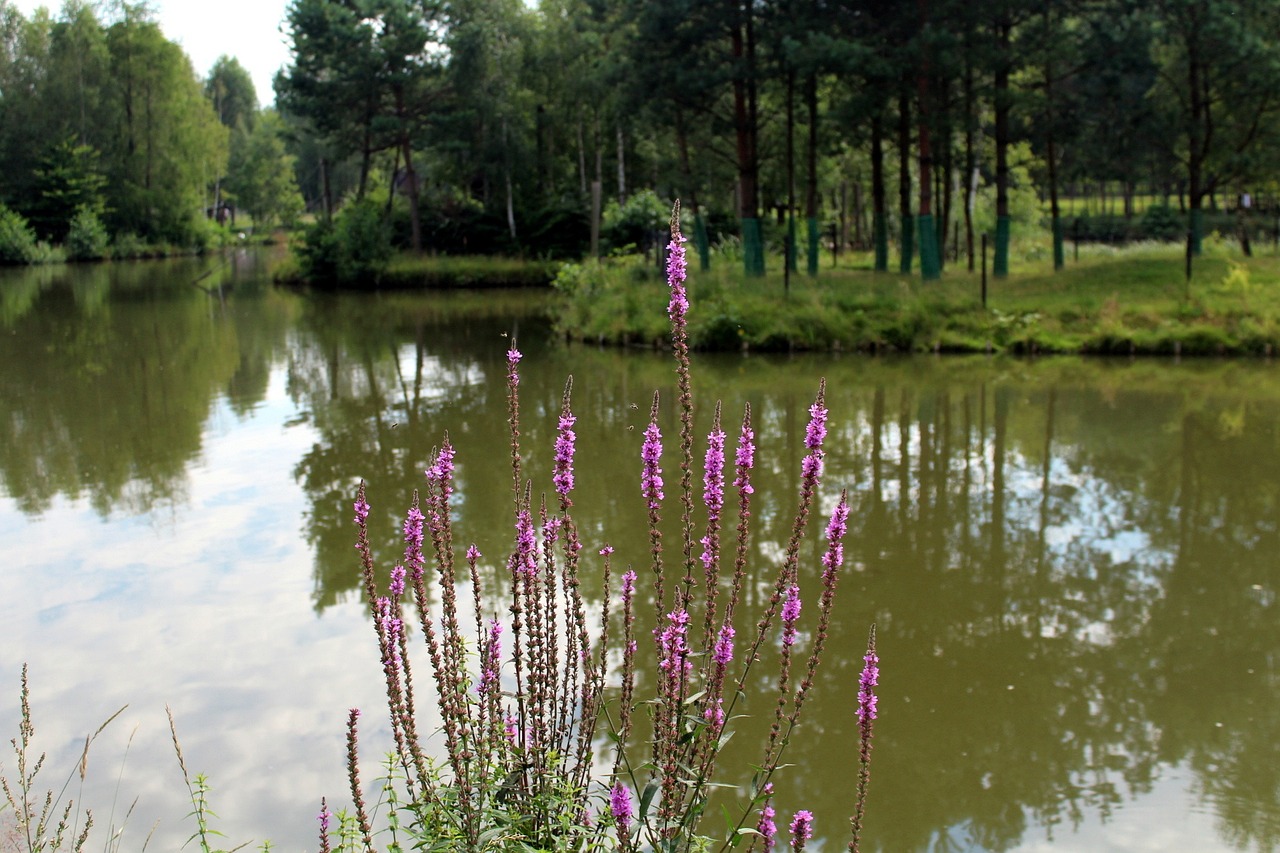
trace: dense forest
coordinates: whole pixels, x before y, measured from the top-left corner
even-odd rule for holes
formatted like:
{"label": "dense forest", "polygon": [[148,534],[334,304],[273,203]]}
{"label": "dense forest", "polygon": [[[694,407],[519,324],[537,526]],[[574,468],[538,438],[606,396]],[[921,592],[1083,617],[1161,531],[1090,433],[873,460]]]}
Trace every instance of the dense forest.
{"label": "dense forest", "polygon": [[1270,0],[915,0],[544,0],[532,6],[518,0],[292,0],[282,24],[295,53],[275,80],[276,109],[261,110],[249,77],[235,59],[223,59],[201,79],[140,5],[117,4],[105,20],[84,0],[26,18],[0,0],[0,217],[23,218],[38,239],[61,243],[90,216],[111,234],[184,243],[196,242],[231,204],[260,224],[293,222],[304,208],[323,224],[352,210],[348,231],[389,221],[396,242],[405,249],[571,257],[589,252],[602,218],[614,245],[641,241],[662,222],[667,200],[680,196],[698,237],[739,241],[748,272],[763,270],[765,245],[816,249],[823,240],[874,250],[876,268],[888,269],[891,244],[899,266],[934,276],[948,253],[971,256],[976,233],[993,234],[999,275],[1012,233],[1043,231],[1059,263],[1067,210],[1152,218],[1196,247],[1207,211],[1236,208],[1247,193],[1257,210],[1273,203],[1280,155],[1280,5]]}

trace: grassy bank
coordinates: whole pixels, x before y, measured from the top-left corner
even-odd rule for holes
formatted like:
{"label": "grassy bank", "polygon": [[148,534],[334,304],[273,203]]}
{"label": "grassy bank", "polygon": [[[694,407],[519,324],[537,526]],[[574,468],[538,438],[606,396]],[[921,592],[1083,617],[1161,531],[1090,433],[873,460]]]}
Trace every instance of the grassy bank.
{"label": "grassy bank", "polygon": [[[480,256],[450,256],[414,255],[405,253],[393,256],[384,268],[372,274],[362,274],[354,284],[339,285],[342,290],[399,290],[432,289],[438,290],[545,287],[552,282],[560,265],[552,261]],[[334,283],[308,282],[295,254],[273,274],[277,283],[331,287]]]}
{"label": "grassy bank", "polygon": [[[777,263],[765,278],[745,279],[735,258],[716,257],[707,273],[691,268],[689,330],[692,346],[704,349],[853,349],[873,351],[970,351],[1207,354],[1268,354],[1280,347],[1280,257],[1269,247],[1259,256],[1246,259],[1232,243],[1210,239],[1188,285],[1180,245],[1144,244],[1118,249],[1101,246],[1081,247],[1080,257],[1055,274],[1050,261],[1032,252],[1013,260],[1008,278],[988,280],[986,307],[982,306],[980,274],[968,272],[963,262],[948,267],[939,281],[922,282],[918,276],[872,272],[868,256],[854,256],[832,269],[828,255],[818,277],[793,273],[788,291]],[[565,267],[556,283],[563,296],[556,310],[557,330],[573,339],[619,344],[660,345],[667,330],[665,285],[656,270],[625,259]]]}

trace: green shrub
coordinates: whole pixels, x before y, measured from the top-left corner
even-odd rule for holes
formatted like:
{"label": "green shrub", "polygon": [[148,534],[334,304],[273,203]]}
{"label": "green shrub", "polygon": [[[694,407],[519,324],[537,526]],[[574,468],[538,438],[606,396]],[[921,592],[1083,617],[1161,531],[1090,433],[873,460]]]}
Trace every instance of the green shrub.
{"label": "green shrub", "polygon": [[346,205],[331,221],[321,221],[307,229],[297,250],[302,274],[309,282],[347,285],[376,286],[389,265],[394,252],[391,240],[391,231],[385,222],[379,206],[368,199]]}
{"label": "green shrub", "polygon": [[0,264],[24,264],[36,262],[37,248],[35,234],[24,217],[0,204]]}
{"label": "green shrub", "polygon": [[632,195],[621,205],[614,201],[607,203],[602,215],[602,236],[609,247],[614,250],[627,246],[634,246],[642,250],[656,241],[661,242],[670,217],[670,204],[663,202],[652,190],[643,190]]}
{"label": "green shrub", "polygon": [[131,232],[117,233],[113,241],[111,252],[112,256],[117,259],[134,259],[147,257],[149,250],[145,241],[135,233]]}
{"label": "green shrub", "polygon": [[106,256],[110,240],[104,224],[93,210],[87,207],[80,207],[71,220],[66,243],[66,250],[69,257],[74,260],[97,260]]}

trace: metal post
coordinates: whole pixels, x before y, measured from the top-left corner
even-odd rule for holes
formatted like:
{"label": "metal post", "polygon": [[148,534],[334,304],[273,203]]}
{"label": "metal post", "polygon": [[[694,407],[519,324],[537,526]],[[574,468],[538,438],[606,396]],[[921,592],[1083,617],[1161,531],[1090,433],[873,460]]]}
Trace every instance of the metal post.
{"label": "metal post", "polygon": [[985,311],[987,303],[987,256],[988,236],[984,231],[981,241],[981,305]]}

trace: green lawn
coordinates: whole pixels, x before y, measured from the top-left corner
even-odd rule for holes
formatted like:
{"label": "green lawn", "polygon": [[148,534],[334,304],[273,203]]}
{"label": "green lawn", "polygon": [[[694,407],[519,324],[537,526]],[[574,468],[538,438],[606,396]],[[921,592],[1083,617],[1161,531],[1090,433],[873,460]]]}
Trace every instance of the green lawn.
{"label": "green lawn", "polygon": [[[1271,247],[1246,259],[1232,243],[1212,240],[1196,261],[1190,284],[1185,279],[1182,246],[1150,243],[1122,249],[1087,245],[1057,273],[1038,244],[1016,245],[1007,279],[988,278],[986,307],[982,307],[980,274],[968,272],[964,260],[947,268],[939,281],[924,282],[915,276],[872,272],[869,255],[846,256],[834,270],[827,255],[817,278],[793,273],[788,291],[777,265],[763,278],[745,278],[734,257],[716,257],[709,272],[700,272],[695,257],[690,262],[690,335],[693,346],[711,349],[845,349],[916,351],[1110,352],[1209,354],[1265,354],[1280,346],[1280,258]],[[562,333],[584,340],[660,344],[667,338],[665,284],[656,273],[632,258],[567,267],[556,282],[563,296],[555,312]]]}

